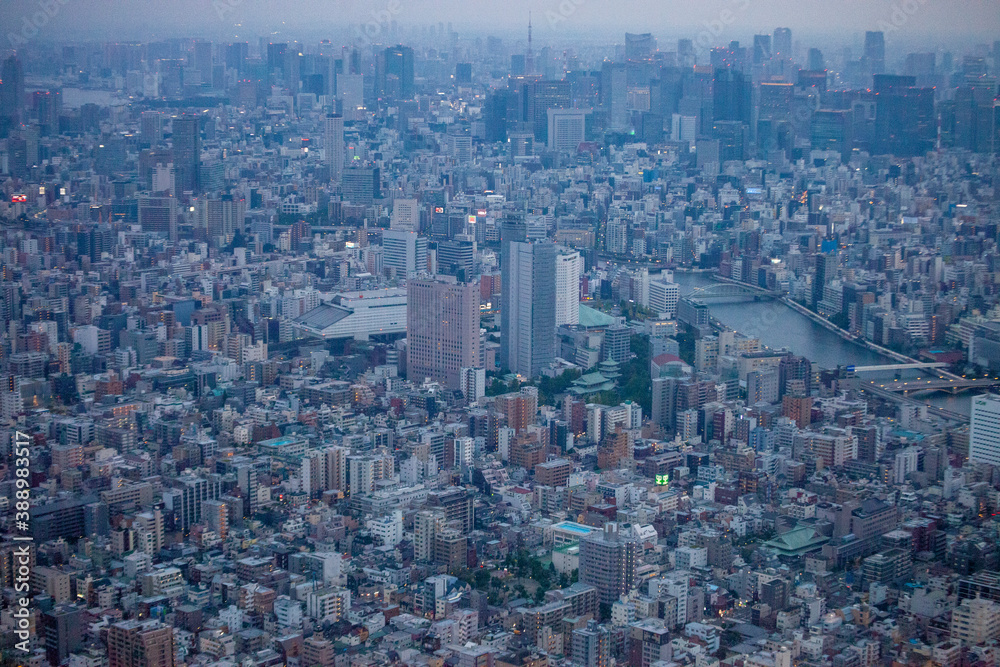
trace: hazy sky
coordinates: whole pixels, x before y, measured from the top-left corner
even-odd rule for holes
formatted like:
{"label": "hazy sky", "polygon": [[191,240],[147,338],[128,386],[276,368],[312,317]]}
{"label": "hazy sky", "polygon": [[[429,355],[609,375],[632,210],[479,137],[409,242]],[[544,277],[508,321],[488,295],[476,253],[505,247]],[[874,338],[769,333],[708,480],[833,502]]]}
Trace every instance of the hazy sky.
{"label": "hazy sky", "polygon": [[[995,0],[635,0],[512,0],[490,1],[456,0],[149,0],[0,0],[0,31],[6,46],[11,34],[25,31],[25,20],[34,17],[40,38],[129,39],[185,35],[251,39],[257,36],[277,33],[282,39],[313,38],[326,32],[333,36],[360,23],[396,20],[401,27],[451,21],[459,33],[499,34],[524,27],[531,9],[536,38],[543,42],[592,31],[648,31],[660,36],[684,34],[716,43],[781,26],[791,27],[796,37],[828,32],[846,36],[869,30],[885,30],[887,40],[909,41],[920,35],[941,34],[950,37],[966,34],[980,41],[1000,39],[1000,4]],[[48,6],[51,16],[43,14]]]}

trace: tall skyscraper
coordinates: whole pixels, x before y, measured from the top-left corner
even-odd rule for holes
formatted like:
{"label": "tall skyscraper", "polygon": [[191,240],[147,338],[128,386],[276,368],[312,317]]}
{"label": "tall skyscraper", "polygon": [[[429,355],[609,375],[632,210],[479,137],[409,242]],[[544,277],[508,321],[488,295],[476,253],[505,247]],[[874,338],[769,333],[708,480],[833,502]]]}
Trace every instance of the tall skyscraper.
{"label": "tall skyscraper", "polygon": [[937,132],[934,100],[935,92],[933,88],[916,88],[916,77],[899,75],[875,74],[873,78],[873,89],[876,95],[875,124],[875,152],[906,157],[920,156],[933,148]]}
{"label": "tall skyscraper", "polygon": [[409,280],[407,288],[407,375],[412,380],[418,382],[427,377],[443,382],[449,389],[460,389],[462,368],[480,366],[480,298],[478,282],[462,283],[440,277],[436,279]]}
{"label": "tall skyscraper", "polygon": [[865,39],[863,57],[863,61],[866,66],[867,73],[872,74],[880,74],[885,72],[885,48],[884,33],[880,31],[868,31],[865,35]]}
{"label": "tall skyscraper", "polygon": [[729,67],[716,69],[714,73],[713,86],[713,107],[715,120],[749,122],[751,118],[752,96],[752,87],[749,78],[736,68]]}
{"label": "tall skyscraper", "polygon": [[836,255],[820,254],[816,256],[816,269],[813,281],[812,290],[812,303],[814,310],[823,298],[826,285],[835,277],[837,266],[837,259]]}
{"label": "tall skyscraper", "polygon": [[556,255],[555,284],[555,326],[558,327],[564,324],[579,324],[580,284],[580,277],[583,272],[584,260],[577,251],[563,251]]}
{"label": "tall skyscraper", "polygon": [[609,130],[620,131],[627,129],[629,122],[629,116],[627,108],[627,97],[628,93],[627,72],[625,63],[603,62],[601,74],[601,102],[609,124]]}
{"label": "tall skyscraper", "polygon": [[172,628],[157,621],[142,621],[131,620],[117,623],[109,628],[107,643],[109,667],[174,667],[175,661],[174,637]]}
{"label": "tall skyscraper", "polygon": [[771,35],[754,35],[753,44],[753,64],[760,64],[769,60],[772,56]]}
{"label": "tall skyscraper", "polygon": [[[20,122],[25,93],[23,68],[19,59],[15,56],[10,56],[3,63],[0,73],[0,109],[0,117],[8,119],[11,125],[15,125]],[[0,120],[0,129],[3,129],[4,121]]]}
{"label": "tall skyscraper", "polygon": [[595,531],[581,539],[580,550],[579,581],[596,587],[599,603],[610,605],[633,589],[636,577],[636,568],[639,545],[638,539],[624,533],[625,529],[613,522],[605,523],[603,530]]}
{"label": "tall skyscraper", "polygon": [[200,191],[201,139],[201,117],[197,115],[185,115],[172,118],[172,133],[173,155],[176,177],[176,187],[179,192],[190,191],[196,193]]}
{"label": "tall skyscraper", "polygon": [[343,173],[344,163],[344,120],[341,114],[329,114],[326,118],[324,141],[325,156],[329,167],[331,180],[335,182],[340,182]]}
{"label": "tall skyscraper", "polygon": [[810,48],[808,54],[808,65],[807,69],[813,71],[817,71],[825,69],[825,62],[823,52],[817,48]]}
{"label": "tall skyscraper", "polygon": [[140,123],[140,138],[143,145],[150,146],[154,146],[163,140],[163,115],[159,111],[151,110],[141,112]]}
{"label": "tall skyscraper", "polygon": [[656,49],[656,42],[651,33],[645,33],[639,34],[625,33],[625,55],[627,60],[632,61],[641,61],[648,60]]}
{"label": "tall skyscraper", "polygon": [[1000,396],[993,394],[986,394],[973,398],[971,409],[971,420],[969,444],[969,461],[1000,465]]}
{"label": "tall skyscraper", "polygon": [[376,82],[380,97],[391,99],[411,99],[414,95],[414,56],[412,48],[400,45],[385,49],[380,55],[376,75]]}
{"label": "tall skyscraper", "polygon": [[772,45],[774,56],[778,58],[787,59],[791,57],[792,45],[792,33],[790,28],[779,27],[774,30]]}
{"label": "tall skyscraper", "polygon": [[484,107],[485,137],[486,141],[492,143],[506,141],[507,137],[507,122],[508,100],[509,94],[507,89],[496,89],[489,92],[485,101]]}
{"label": "tall skyscraper", "polygon": [[555,359],[555,245],[544,242],[504,242],[502,253],[502,292],[501,365],[509,371],[529,377],[536,376]]}

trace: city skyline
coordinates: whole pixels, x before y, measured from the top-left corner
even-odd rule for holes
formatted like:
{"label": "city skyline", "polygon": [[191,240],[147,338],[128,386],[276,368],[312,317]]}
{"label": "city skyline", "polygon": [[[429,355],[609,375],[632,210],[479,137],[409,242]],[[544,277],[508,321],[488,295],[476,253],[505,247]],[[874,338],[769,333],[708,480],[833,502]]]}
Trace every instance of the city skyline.
{"label": "city skyline", "polygon": [[558,4],[354,3],[182,0],[170,5],[16,1],[0,8],[0,204],[0,580],[5,663],[38,667],[609,667],[999,667],[1000,619],[1000,17],[989,3],[912,0],[812,4],[739,0],[650,4],[559,0]]}
{"label": "city skyline", "polygon": [[[945,36],[950,40],[972,34],[993,35],[1000,24],[1000,18],[989,2],[946,3],[935,0],[876,0],[872,1],[850,0],[811,4],[807,9],[793,0],[752,3],[747,0],[712,0],[708,2],[685,1],[657,11],[655,6],[631,0],[615,5],[623,11],[603,13],[599,4],[584,0],[544,3],[517,0],[502,7],[487,3],[470,8],[469,3],[447,2],[424,3],[389,0],[383,4],[348,2],[333,6],[318,0],[291,3],[287,0],[264,3],[257,0],[183,0],[153,7],[138,0],[123,0],[110,5],[58,3],[46,8],[34,0],[13,0],[0,9],[0,18],[7,22],[6,39],[16,41],[26,26],[31,38],[73,39],[75,34],[84,38],[147,39],[190,35],[235,38],[315,39],[324,30],[366,41],[385,42],[392,22],[405,29],[441,24],[475,35],[486,35],[491,30],[523,41],[531,13],[535,39],[559,39],[574,34],[605,36],[623,31],[650,32],[669,39],[691,35],[706,48],[717,40],[728,41],[785,25],[800,37],[843,39],[871,30],[883,30],[894,40],[921,40],[930,35]],[[623,18],[634,14],[642,19]]]}

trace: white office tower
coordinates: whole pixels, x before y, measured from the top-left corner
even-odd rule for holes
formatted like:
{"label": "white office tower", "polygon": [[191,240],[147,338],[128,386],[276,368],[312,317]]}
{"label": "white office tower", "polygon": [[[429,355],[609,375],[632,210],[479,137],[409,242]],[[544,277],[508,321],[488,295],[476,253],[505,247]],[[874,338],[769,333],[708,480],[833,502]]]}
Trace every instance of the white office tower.
{"label": "white office tower", "polygon": [[664,281],[662,277],[649,281],[649,300],[648,307],[661,315],[671,319],[676,317],[677,306],[680,296],[680,286],[673,283]]}
{"label": "white office tower", "polygon": [[416,199],[396,199],[393,203],[393,207],[390,222],[390,229],[413,232],[419,232],[420,222],[420,207]]}
{"label": "white office tower", "polygon": [[463,367],[460,372],[460,389],[463,393],[467,401],[471,402],[480,400],[485,396],[486,382],[485,368]]}
{"label": "white office tower", "polygon": [[1000,465],[1000,396],[992,394],[985,394],[973,398],[971,412],[971,422],[969,446],[969,459],[974,462],[988,463],[994,465]]}
{"label": "white office tower", "polygon": [[394,269],[399,277],[410,277],[427,271],[427,240],[415,232],[398,230],[386,230],[382,232],[383,258],[383,267]]}
{"label": "white office tower", "polygon": [[556,257],[556,268],[555,323],[556,327],[566,324],[579,324],[579,309],[580,277],[583,271],[584,261],[577,250],[567,252],[560,252]]}
{"label": "white office tower", "polygon": [[673,114],[671,121],[671,141],[688,141],[689,144],[694,142],[696,138],[697,117],[693,116],[683,116],[680,114]]}
{"label": "white office tower", "polygon": [[330,170],[331,180],[339,183],[342,177],[344,162],[344,118],[339,114],[329,114],[326,119],[324,143],[325,154]]}
{"label": "white office tower", "polygon": [[547,110],[548,120],[548,130],[547,141],[549,150],[563,152],[576,152],[579,146],[585,139],[586,115],[589,111],[582,109],[561,109],[551,108]]}

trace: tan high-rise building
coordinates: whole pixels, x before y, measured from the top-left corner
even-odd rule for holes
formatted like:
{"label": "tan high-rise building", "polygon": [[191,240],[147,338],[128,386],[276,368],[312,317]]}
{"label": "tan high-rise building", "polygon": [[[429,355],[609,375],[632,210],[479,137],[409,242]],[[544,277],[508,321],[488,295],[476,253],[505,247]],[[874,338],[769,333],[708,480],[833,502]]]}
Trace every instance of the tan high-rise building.
{"label": "tan high-rise building", "polygon": [[981,598],[963,600],[953,611],[951,625],[951,635],[952,639],[961,641],[968,645],[982,644],[989,640],[997,639],[1000,635],[1000,606],[995,602]]}
{"label": "tan high-rise building", "polygon": [[125,621],[112,625],[109,630],[107,642],[109,667],[175,667],[174,637],[172,628],[156,621]]}
{"label": "tan high-rise building", "polygon": [[437,534],[444,529],[445,517],[444,513],[439,511],[421,511],[414,516],[414,556],[417,561],[428,562],[433,560],[435,552],[435,541]]}
{"label": "tan high-rise building", "polygon": [[334,650],[332,642],[313,636],[304,641],[302,647],[302,658],[303,664],[312,667],[332,667],[334,664]]}
{"label": "tan high-rise building", "polygon": [[463,283],[444,276],[435,279],[411,280],[408,285],[407,302],[407,376],[413,381],[420,382],[426,377],[442,382],[450,389],[459,389],[461,382],[461,370],[465,367],[481,367],[480,326],[480,292],[477,283]]}

